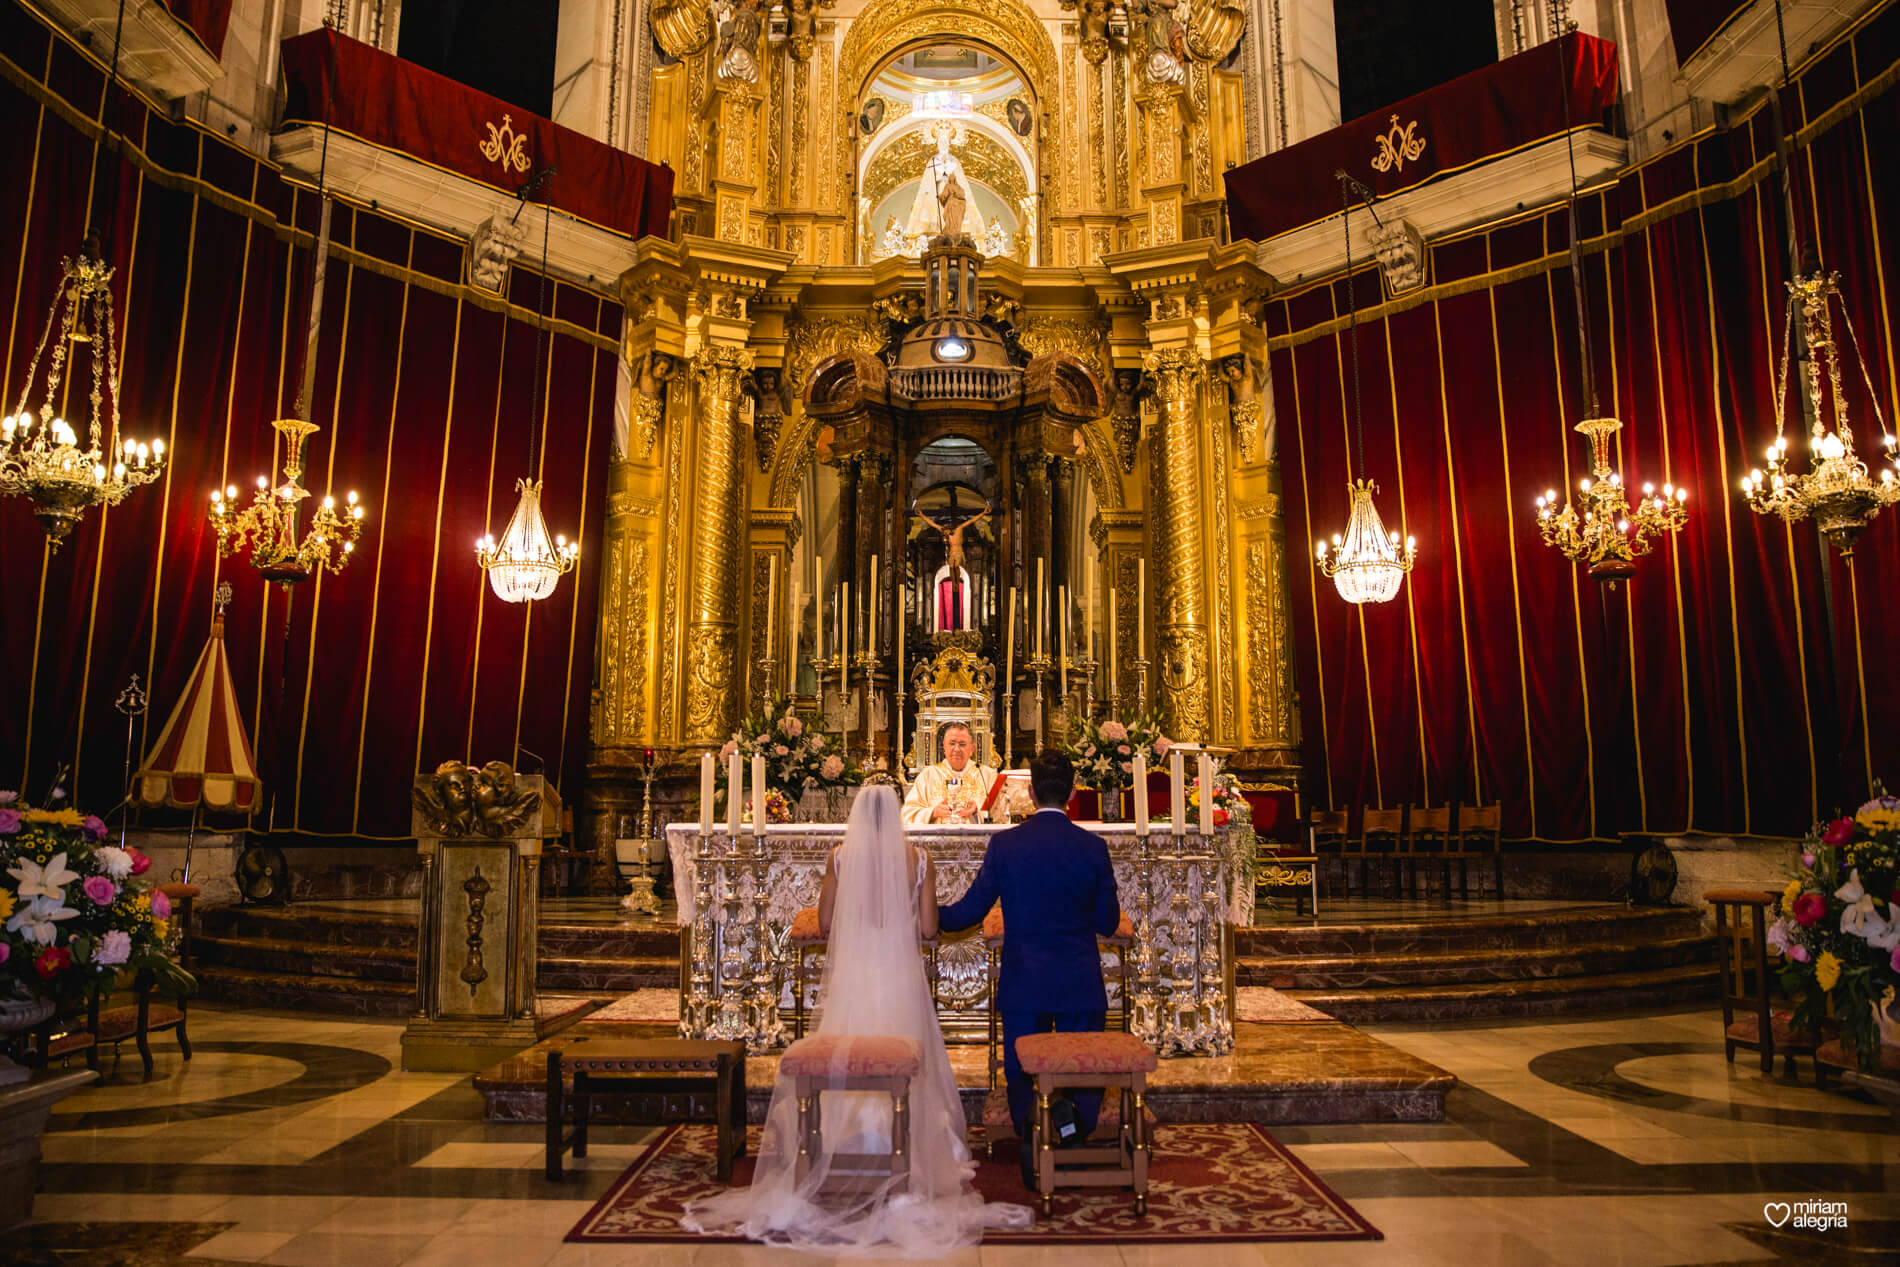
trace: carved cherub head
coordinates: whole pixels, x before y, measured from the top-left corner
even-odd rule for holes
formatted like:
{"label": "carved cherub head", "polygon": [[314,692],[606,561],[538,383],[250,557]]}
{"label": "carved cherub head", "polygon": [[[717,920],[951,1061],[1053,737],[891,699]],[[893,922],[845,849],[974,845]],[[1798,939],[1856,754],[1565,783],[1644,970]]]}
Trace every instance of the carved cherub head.
{"label": "carved cherub head", "polygon": [[438,799],[444,808],[452,812],[466,810],[470,805],[473,788],[473,775],[467,766],[459,761],[452,760],[441,763],[436,769],[435,774]]}

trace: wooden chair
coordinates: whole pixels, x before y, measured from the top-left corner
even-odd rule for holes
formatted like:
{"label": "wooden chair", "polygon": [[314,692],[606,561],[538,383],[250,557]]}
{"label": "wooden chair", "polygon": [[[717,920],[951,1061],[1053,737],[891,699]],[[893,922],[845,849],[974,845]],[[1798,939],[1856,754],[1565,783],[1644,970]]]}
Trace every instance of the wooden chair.
{"label": "wooden chair", "polygon": [[1348,811],[1342,810],[1318,811],[1309,818],[1308,829],[1312,851],[1316,857],[1323,859],[1329,856],[1339,857],[1341,861],[1341,887],[1344,892],[1350,894],[1350,876],[1344,854],[1348,833]]}
{"label": "wooden chair", "polygon": [[[1501,802],[1481,807],[1462,805],[1458,807],[1455,829],[1456,848],[1447,851],[1447,857],[1459,863],[1461,897],[1468,897],[1467,864],[1475,860],[1481,865],[1486,857],[1490,857],[1497,895],[1501,899],[1504,895],[1501,854]],[[1485,893],[1481,877],[1480,897]]]}
{"label": "wooden chair", "polygon": [[[1785,1054],[1785,1074],[1794,1077],[1796,1055],[1815,1056],[1822,1037],[1816,1033],[1795,1031],[1789,1011],[1772,1009],[1773,981],[1766,929],[1780,899],[1777,893],[1764,890],[1715,890],[1705,894],[1714,909],[1722,997],[1725,1055],[1731,1065],[1738,1047],[1758,1052],[1763,1073],[1772,1073],[1776,1053]],[[1817,1058],[1816,1076],[1823,1074]]]}
{"label": "wooden chair", "polygon": [[1441,865],[1441,894],[1448,902],[1451,891],[1451,810],[1448,805],[1436,808],[1410,807],[1407,859],[1411,861],[1413,869],[1411,884],[1406,888],[1409,895],[1418,885],[1421,863],[1435,858]]}
{"label": "wooden chair", "polygon": [[1406,847],[1405,811],[1402,807],[1388,810],[1368,808],[1362,809],[1358,851],[1362,860],[1362,890],[1369,895],[1371,890],[1372,863],[1375,858],[1389,858],[1392,868],[1391,896],[1398,897],[1403,861],[1401,855]]}

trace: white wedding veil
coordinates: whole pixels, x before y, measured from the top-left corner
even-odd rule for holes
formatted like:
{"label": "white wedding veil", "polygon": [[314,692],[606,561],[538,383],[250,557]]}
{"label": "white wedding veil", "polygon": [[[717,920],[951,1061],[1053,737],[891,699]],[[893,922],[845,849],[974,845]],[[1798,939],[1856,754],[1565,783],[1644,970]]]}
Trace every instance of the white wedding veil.
{"label": "white wedding veil", "polygon": [[[897,798],[889,787],[872,786],[858,793],[837,860],[837,882],[814,1033],[828,1037],[897,1035],[919,1041],[923,1065],[910,1085],[910,1170],[907,1184],[855,1175],[834,1163],[839,1155],[888,1153],[892,1123],[891,1097],[882,1093],[843,1091],[841,1074],[822,1095],[822,1149],[802,1184],[794,1179],[798,1152],[796,1092],[792,1080],[781,1075],[775,1085],[752,1185],[689,1204],[682,1222],[689,1230],[715,1234],[738,1234],[767,1243],[841,1256],[937,1257],[980,1241],[987,1210],[971,1182],[975,1167],[963,1138],[967,1129],[923,967],[917,918],[921,866],[902,829]],[[988,1209],[989,1222],[1021,1224],[1033,1216],[1025,1206],[995,1206]]]}

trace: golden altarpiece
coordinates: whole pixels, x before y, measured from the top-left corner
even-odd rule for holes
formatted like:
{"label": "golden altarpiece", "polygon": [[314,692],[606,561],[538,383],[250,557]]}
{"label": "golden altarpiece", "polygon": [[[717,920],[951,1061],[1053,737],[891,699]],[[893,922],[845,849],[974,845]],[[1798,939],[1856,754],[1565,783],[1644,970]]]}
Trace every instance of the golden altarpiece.
{"label": "golden altarpiece", "polygon": [[1249,34],[1241,0],[786,0],[774,6],[657,1],[648,16],[660,63],[647,86],[647,155],[677,173],[672,240],[648,239],[623,279],[627,412],[611,470],[590,773],[582,813],[603,842],[639,803],[634,766],[649,747],[681,773],[771,692],[818,705],[856,753],[892,758],[912,750],[920,666],[947,647],[969,653],[993,674],[993,747],[1018,754],[1064,736],[1084,709],[1157,707],[1171,736],[1229,747],[1243,772],[1297,778],[1300,730],[1289,640],[1287,560],[1258,311],[1270,283],[1247,246],[1225,245],[1220,173],[1247,157],[1248,64],[1236,51]]}

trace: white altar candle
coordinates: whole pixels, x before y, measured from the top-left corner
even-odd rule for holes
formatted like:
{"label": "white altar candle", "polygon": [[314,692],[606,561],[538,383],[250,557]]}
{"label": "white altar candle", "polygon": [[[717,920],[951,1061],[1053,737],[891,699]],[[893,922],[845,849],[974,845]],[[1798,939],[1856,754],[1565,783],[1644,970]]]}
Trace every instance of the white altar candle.
{"label": "white altar candle", "polygon": [[1135,832],[1137,837],[1146,838],[1150,833],[1149,806],[1147,792],[1148,764],[1145,752],[1139,752],[1134,756],[1133,769],[1133,790]]}
{"label": "white altar candle", "polygon": [[712,833],[716,765],[714,755],[709,752],[702,755],[700,775],[700,832],[702,840]]}
{"label": "white altar candle", "polygon": [[816,559],[814,564],[816,576],[815,617],[814,677],[817,677],[820,671],[817,666],[824,660],[824,620],[822,608],[823,576],[822,559]]}
{"label": "white altar candle", "polygon": [[1185,788],[1184,755],[1179,748],[1172,748],[1170,752],[1171,810],[1171,830],[1177,841],[1185,834]]}
{"label": "white altar candle", "polygon": [[[906,617],[901,600],[896,619],[896,650],[894,687],[899,693],[905,690]],[[903,727],[903,720],[901,715],[897,718],[896,729],[901,734]]]}
{"label": "white altar candle", "polygon": [[1198,755],[1197,776],[1199,803],[1199,830],[1204,836],[1212,835],[1214,828],[1212,791],[1213,787],[1213,765],[1212,758],[1204,752]]}
{"label": "white altar candle", "polygon": [[787,659],[788,669],[787,697],[796,695],[798,683],[798,656],[802,619],[802,608],[799,582],[795,573],[791,578],[788,617],[789,646]]}
{"label": "white altar candle", "polygon": [[1138,558],[1138,597],[1137,608],[1138,644],[1137,655],[1138,659],[1146,659],[1145,624],[1146,604],[1145,557]]}
{"label": "white altar candle", "polygon": [[778,603],[778,577],[777,554],[770,554],[768,558],[768,586],[767,619],[763,655],[769,660],[775,659],[776,611]]}
{"label": "white altar candle", "polygon": [[1012,584],[1009,591],[1008,607],[1005,615],[1006,671],[1004,686],[1005,693],[1013,692],[1014,670],[1014,649],[1018,603],[1018,588]]}
{"label": "white altar candle", "polygon": [[880,585],[880,557],[874,554],[871,559],[868,580],[868,622],[865,642],[870,654],[874,657],[878,654],[879,642],[878,616]]}
{"label": "white altar candle", "polygon": [[728,812],[727,823],[729,835],[735,841],[740,831],[741,809],[743,798],[743,764],[740,756],[736,751],[730,755],[728,762]]}
{"label": "white altar candle", "polygon": [[752,769],[753,829],[755,833],[763,833],[766,821],[766,789],[765,772],[766,760],[763,754],[754,754],[752,761]]}
{"label": "white altar candle", "polygon": [[1038,661],[1044,657],[1044,628],[1047,622],[1047,610],[1045,586],[1045,558],[1039,556],[1037,560],[1037,580],[1035,596],[1035,654]]}
{"label": "white altar candle", "polygon": [[1086,636],[1086,659],[1092,662],[1095,658],[1095,633],[1094,610],[1096,593],[1095,572],[1091,567],[1086,580],[1083,608]]}
{"label": "white altar candle", "polygon": [[1059,690],[1061,697],[1066,699],[1067,687],[1069,606],[1067,585],[1060,587],[1058,610],[1059,655],[1060,659],[1059,674]]}
{"label": "white altar candle", "polygon": [[1117,686],[1117,644],[1118,640],[1116,598],[1112,589],[1109,593],[1108,612],[1108,635],[1106,645],[1107,679],[1109,695],[1115,696]]}
{"label": "white altar candle", "polygon": [[845,580],[842,584],[842,593],[840,604],[840,693],[849,695],[849,652],[852,617],[850,582]]}

